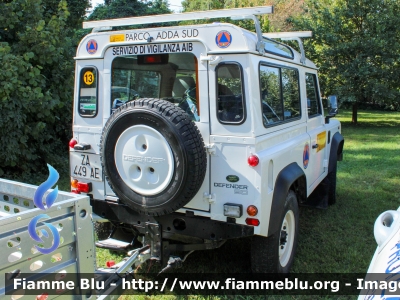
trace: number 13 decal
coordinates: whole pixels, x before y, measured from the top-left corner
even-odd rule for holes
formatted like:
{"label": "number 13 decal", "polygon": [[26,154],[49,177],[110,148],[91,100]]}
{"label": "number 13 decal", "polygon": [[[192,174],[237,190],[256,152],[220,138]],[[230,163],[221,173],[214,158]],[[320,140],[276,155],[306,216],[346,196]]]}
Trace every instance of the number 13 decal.
{"label": "number 13 decal", "polygon": [[93,84],[94,80],[94,76],[93,72],[89,71],[87,71],[84,73],[83,80],[86,85],[90,85]]}

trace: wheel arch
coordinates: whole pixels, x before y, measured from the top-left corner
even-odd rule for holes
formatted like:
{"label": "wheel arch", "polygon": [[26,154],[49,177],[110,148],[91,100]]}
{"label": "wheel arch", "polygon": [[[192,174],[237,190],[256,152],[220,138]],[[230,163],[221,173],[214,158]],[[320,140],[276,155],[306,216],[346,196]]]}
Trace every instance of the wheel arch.
{"label": "wheel arch", "polygon": [[280,216],[282,212],[288,191],[291,189],[295,192],[298,202],[302,202],[306,200],[307,195],[306,194],[307,186],[306,181],[306,177],[302,169],[298,165],[297,163],[291,163],[279,172],[275,182],[275,186],[271,206],[271,212],[269,221],[268,232],[268,236],[269,236],[279,230],[280,224],[278,224],[272,216]]}
{"label": "wheel arch", "polygon": [[328,172],[334,171],[333,170],[334,166],[337,161],[342,161],[343,157],[344,138],[343,137],[340,132],[336,132],[333,136],[332,139],[330,151]]}

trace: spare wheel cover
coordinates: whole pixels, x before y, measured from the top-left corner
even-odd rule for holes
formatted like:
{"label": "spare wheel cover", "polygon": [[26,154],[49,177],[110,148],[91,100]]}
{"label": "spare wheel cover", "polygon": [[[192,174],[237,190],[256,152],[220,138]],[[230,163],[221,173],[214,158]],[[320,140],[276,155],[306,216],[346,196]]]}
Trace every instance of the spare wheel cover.
{"label": "spare wheel cover", "polygon": [[121,134],[115,146],[115,153],[114,157],[117,170],[124,183],[137,193],[146,196],[156,195],[164,190],[169,184],[174,173],[174,158],[170,147],[167,141],[160,132],[149,126],[139,124],[128,128]]}
{"label": "spare wheel cover", "polygon": [[108,120],[103,131],[101,145],[102,164],[106,179],[117,196],[126,204],[140,213],[150,215],[162,215],[170,213],[182,207],[190,201],[198,191],[204,180],[207,160],[203,140],[197,127],[188,115],[181,109],[166,101],[155,99],[140,99],[121,106]]}

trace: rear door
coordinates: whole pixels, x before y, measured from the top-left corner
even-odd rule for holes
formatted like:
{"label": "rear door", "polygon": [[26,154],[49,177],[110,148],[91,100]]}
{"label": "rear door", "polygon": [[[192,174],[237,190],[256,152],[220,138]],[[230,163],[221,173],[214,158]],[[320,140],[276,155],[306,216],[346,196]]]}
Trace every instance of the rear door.
{"label": "rear door", "polygon": [[[170,102],[183,109],[191,118],[198,128],[206,145],[210,135],[209,131],[207,65],[208,64],[200,61],[200,55],[205,52],[204,46],[197,42],[175,42],[147,45],[136,44],[120,47],[111,47],[106,51],[104,60],[105,64],[104,68],[110,70],[110,76],[107,85],[108,94],[105,107],[106,117],[122,104],[139,98],[160,98]],[[209,162],[208,160],[206,174],[202,185],[196,196],[184,207],[192,210],[209,211],[209,202],[204,200],[204,194],[209,194]],[[105,190],[106,196],[116,197],[114,193],[105,181]]]}

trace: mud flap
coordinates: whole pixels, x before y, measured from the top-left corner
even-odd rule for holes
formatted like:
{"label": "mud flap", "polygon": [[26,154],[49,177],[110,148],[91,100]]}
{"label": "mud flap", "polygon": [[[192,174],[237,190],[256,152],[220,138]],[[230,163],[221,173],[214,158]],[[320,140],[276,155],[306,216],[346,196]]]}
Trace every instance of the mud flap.
{"label": "mud flap", "polygon": [[301,206],[316,207],[314,208],[323,209],[327,209],[328,207],[328,195],[330,183],[330,182],[327,176],[321,182],[310,195],[307,199],[306,202],[301,203]]}

